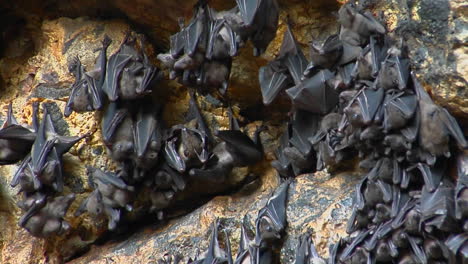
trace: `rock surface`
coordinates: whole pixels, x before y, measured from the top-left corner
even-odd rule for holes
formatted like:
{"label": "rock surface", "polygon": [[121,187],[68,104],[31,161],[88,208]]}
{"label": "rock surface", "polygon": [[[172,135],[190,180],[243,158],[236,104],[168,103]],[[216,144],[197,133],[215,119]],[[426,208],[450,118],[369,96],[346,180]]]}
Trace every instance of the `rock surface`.
{"label": "rock surface", "polygon": [[[36,101],[47,103],[60,134],[79,135],[90,133],[90,137],[76,145],[65,157],[66,191],[79,194],[69,211],[73,212],[90,189],[87,183],[84,165],[113,169],[113,164],[106,157],[99,130],[99,113],[72,114],[68,119],[61,115],[74,79],[67,69],[70,62],[77,54],[87,69],[92,68],[102,39],[106,33],[114,40],[107,53],[112,54],[118,47],[128,30],[143,33],[152,45],[145,45],[152,59],[157,52],[167,50],[169,36],[178,30],[177,17],[190,18],[195,0],[154,1],[146,0],[127,1],[119,0],[39,1],[27,0],[0,3],[1,30],[0,43],[0,115],[3,122],[8,103],[13,102],[14,113],[20,123],[31,123],[32,103]],[[270,129],[262,138],[266,145],[266,162],[250,170],[260,176],[261,181],[229,195],[219,196],[192,212],[163,224],[140,229],[122,241],[108,241],[103,245],[93,245],[90,252],[71,262],[80,263],[150,263],[169,250],[180,249],[184,254],[193,255],[199,245],[202,251],[206,248],[209,226],[218,217],[230,235],[234,253],[237,247],[242,217],[247,213],[252,221],[277,183],[274,171],[267,162],[274,158],[273,153],[288,110],[287,100],[280,100],[280,107],[261,107],[261,95],[257,80],[258,68],[266,64],[278,52],[285,27],[286,15],[289,15],[293,30],[307,55],[309,41],[322,39],[338,28],[335,13],[343,1],[318,1],[280,0],[279,4],[282,11],[280,25],[276,38],[262,57],[252,59],[252,49],[248,45],[234,61],[229,92],[236,112],[248,117],[249,121],[256,120],[266,121]],[[390,32],[403,36],[409,48],[412,67],[438,103],[448,108],[460,121],[466,130],[468,126],[468,78],[467,51],[468,4],[461,0],[416,0],[412,1],[366,0],[360,2],[383,20]],[[288,210],[288,237],[281,252],[284,263],[290,262],[299,234],[314,229],[313,239],[320,251],[326,255],[329,243],[344,233],[344,227],[351,205],[351,193],[358,177],[342,173],[331,178],[321,173],[317,175],[300,176],[291,188]],[[7,227],[0,230],[1,263],[59,263],[87,249],[103,233],[87,215],[75,219],[69,212],[67,219],[75,229],[65,237],[45,240],[34,238],[16,224],[21,212],[16,206],[17,190],[8,187],[17,165],[0,166],[0,223]],[[165,118],[170,124],[182,121],[187,110],[188,96],[184,88],[173,82],[162,82],[161,92],[167,99]],[[227,110],[203,100],[201,104],[207,119],[216,127],[227,127]],[[235,1],[212,0],[209,4],[218,9],[226,9],[235,6]],[[250,131],[255,130],[256,121],[249,125]]]}

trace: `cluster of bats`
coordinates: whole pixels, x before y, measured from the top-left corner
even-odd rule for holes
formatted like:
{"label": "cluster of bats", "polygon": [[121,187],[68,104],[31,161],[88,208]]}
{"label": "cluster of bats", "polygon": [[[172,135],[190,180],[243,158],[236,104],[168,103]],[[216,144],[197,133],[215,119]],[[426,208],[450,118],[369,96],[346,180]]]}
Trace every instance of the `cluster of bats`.
{"label": "cluster of bats", "polygon": [[[254,8],[249,1],[238,1],[238,6],[230,11],[217,13],[200,0],[195,7],[195,16],[187,27],[181,25],[181,32],[171,37],[170,53],[158,55],[165,65],[170,64],[171,76],[179,76],[184,84],[197,90],[190,90],[190,104],[188,115],[193,118],[186,123],[166,127],[161,117],[163,106],[152,99],[151,94],[162,74],[150,61],[144,51],[143,39],[128,34],[117,51],[108,58],[106,52],[112,41],[105,35],[93,70],[87,71],[77,56],[70,65],[69,70],[76,77],[63,113],[67,117],[74,112],[102,111],[101,125],[102,139],[108,154],[118,165],[117,171],[111,172],[87,166],[89,184],[94,189],[75,212],[75,217],[87,212],[96,218],[108,219],[108,230],[116,229],[125,212],[133,211],[132,204],[136,195],[143,189],[150,203],[149,211],[156,214],[158,219],[163,218],[163,210],[173,202],[177,192],[184,190],[191,181],[199,181],[211,184],[223,184],[233,168],[253,165],[263,159],[263,150],[259,136],[264,127],[259,127],[252,138],[242,132],[229,107],[230,125],[228,130],[212,132],[207,125],[197,104],[196,91],[205,92],[199,87],[214,87],[226,91],[232,57],[236,55],[238,47],[248,40],[252,41],[255,55],[261,54],[275,35],[278,21],[278,8],[275,1],[266,0]],[[61,156],[83,137],[64,137],[56,134],[50,117],[46,110],[40,126],[37,120],[37,107],[35,103],[33,129],[18,125],[14,118],[10,107],[8,119],[0,133],[0,143],[5,145],[0,157],[2,165],[22,162],[11,184],[14,188],[18,183],[25,198],[18,205],[26,212],[19,224],[36,236],[46,237],[66,231],[70,227],[63,218],[75,195],[58,196],[63,190],[63,180]],[[271,13],[268,19],[258,13]]]}
{"label": "cluster of bats", "polygon": [[9,107],[7,117],[5,122],[0,130],[0,165],[12,164],[21,161],[20,165],[11,182],[12,187],[18,186],[22,195],[22,200],[17,203],[24,212],[19,221],[19,225],[23,227],[35,236],[44,237],[56,234],[60,234],[68,230],[71,226],[63,219],[74,198],[75,194],[63,195],[62,193],[64,186],[64,178],[62,162],[62,156],[76,143],[85,136],[73,137],[61,136],[56,133],[50,115],[45,107],[42,120],[38,119],[39,103],[33,103],[33,117],[32,126],[20,125],[14,117],[11,103]]}
{"label": "cluster of bats", "polygon": [[207,5],[206,0],[200,0],[195,7],[194,15],[187,26],[182,19],[179,21],[180,31],[170,37],[170,52],[162,54],[158,54],[158,58],[166,68],[170,70],[170,79],[177,79],[183,85],[195,87],[203,93],[215,90],[224,95],[227,91],[232,61],[232,57],[236,56],[240,47],[244,46],[245,42],[250,40],[254,47],[254,56],[258,56],[264,52],[271,41],[276,36],[279,14],[279,9],[275,0],[236,0],[237,6],[231,10],[218,12]]}
{"label": "cluster of bats", "polygon": [[[279,258],[276,249],[282,239],[287,224],[286,219],[286,206],[290,180],[285,181],[273,192],[263,208],[259,210],[255,223],[255,235],[252,239],[249,234],[251,232],[246,223],[242,223],[238,253],[233,259],[228,234],[224,231],[225,237],[224,250],[220,245],[218,238],[219,223],[216,221],[212,224],[211,237],[208,250],[200,256],[196,256],[187,260],[178,254],[173,255],[167,254],[157,263],[162,264],[179,264],[183,263],[192,264],[244,264],[248,263],[257,264],[266,264],[277,263]],[[298,253],[296,263],[301,264],[309,263],[302,261],[310,257],[308,244],[313,249],[317,258],[319,257],[310,241],[304,241]]]}
{"label": "cluster of bats", "polygon": [[[369,12],[364,12],[350,2],[341,7],[338,13],[341,26],[339,33],[328,37],[323,43],[313,42],[310,47],[310,63],[304,56],[290,29],[285,32],[282,45],[278,57],[260,69],[259,78],[264,104],[271,104],[278,95],[285,92],[292,102],[292,109],[287,127],[280,140],[280,146],[276,153],[277,158],[271,165],[285,178],[328,168],[334,169],[344,161],[359,157],[359,166],[367,173],[356,189],[352,215],[346,228],[349,235],[331,248],[329,263],[468,263],[468,187],[467,182],[468,162],[467,143],[461,128],[447,110],[435,104],[410,69],[408,53],[402,41],[398,42],[389,37],[384,26]],[[456,181],[449,174],[449,166],[454,159],[458,159]]]}

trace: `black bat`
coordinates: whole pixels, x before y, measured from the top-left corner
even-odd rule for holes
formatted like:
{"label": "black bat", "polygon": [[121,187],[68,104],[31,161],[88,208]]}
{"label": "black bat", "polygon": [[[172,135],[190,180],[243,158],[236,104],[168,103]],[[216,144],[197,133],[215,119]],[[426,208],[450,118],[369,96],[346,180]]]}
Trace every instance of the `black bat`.
{"label": "black bat", "polygon": [[134,126],[131,114],[128,109],[124,107],[118,102],[110,102],[104,111],[101,123],[101,127],[102,137],[110,155],[115,161],[124,161],[129,159],[134,153],[135,148],[134,143]]}
{"label": "black bat", "polygon": [[384,97],[384,93],[383,89],[374,90],[370,88],[365,88],[360,90],[353,100],[345,107],[344,112],[346,114],[347,118],[352,125],[357,127],[361,127],[365,125],[369,125],[373,120],[376,113]]}
{"label": "black bat", "polygon": [[224,130],[216,132],[216,136],[222,140],[222,141],[215,146],[212,151],[212,155],[207,163],[207,167],[203,169],[194,168],[189,171],[190,176],[209,181],[220,182],[224,181],[231,171],[233,167],[243,167],[252,165],[260,161],[263,157],[263,149],[260,138],[260,133],[265,130],[265,127],[260,127],[255,131],[253,140],[239,130]]}
{"label": "black bat", "polygon": [[139,108],[134,125],[134,134],[133,136],[136,156],[133,158],[134,162],[139,168],[150,169],[157,163],[162,142],[162,125],[159,116],[159,109],[154,110],[154,105],[150,102],[143,101],[143,106]]}
{"label": "black bat", "polygon": [[272,161],[271,164],[273,168],[275,168],[280,175],[281,176],[285,178],[292,177],[296,174],[292,171],[292,166],[291,168],[292,163],[290,157],[287,157],[289,156],[285,154],[285,149],[290,147],[290,141],[289,143],[290,135],[290,124],[287,124],[285,130],[281,136],[279,140],[280,142],[280,146],[275,151],[276,160]]}
{"label": "black bat", "polygon": [[421,197],[421,221],[426,231],[430,232],[435,228],[447,232],[453,232],[457,230],[455,222],[455,216],[454,189],[451,187],[440,185],[434,192],[430,192],[427,187],[423,187]]}
{"label": "black bat", "polygon": [[370,35],[375,34],[385,34],[386,31],[384,26],[379,23],[373,16],[370,12],[360,13],[355,7],[352,3],[348,3],[343,5],[338,12],[339,17],[339,21],[341,25],[340,35],[340,39],[345,42],[347,42],[352,45],[357,46],[364,44],[368,39]]}
{"label": "black bat", "polygon": [[294,36],[289,26],[284,34],[282,43],[278,57],[267,65],[261,68],[259,72],[259,78],[264,104],[268,105],[273,101],[278,94],[280,92],[289,86],[293,82],[297,85],[301,82],[302,76],[307,65],[307,61]]}
{"label": "black bat", "polygon": [[268,200],[265,206],[258,213],[256,221],[255,220],[256,226],[255,228],[256,232],[255,241],[255,245],[262,247],[269,245],[280,239],[284,230],[286,226],[286,209],[287,195],[290,181],[285,181],[274,191],[272,195]]}
{"label": "black bat", "polygon": [[429,165],[433,165],[435,163],[437,156],[443,155],[450,158],[449,143],[449,136],[452,136],[457,142],[460,147],[464,148],[468,147],[465,137],[456,120],[447,110],[435,104],[416,78],[413,72],[411,74],[414,87],[418,97],[420,121],[419,136],[419,146],[430,154],[426,157],[426,161]]}
{"label": "black bat", "polygon": [[43,195],[33,201],[28,209],[24,208],[27,212],[19,219],[19,225],[27,230],[33,235],[39,237],[49,237],[56,234],[60,235],[70,229],[70,225],[63,219],[69,207],[75,198],[75,194],[70,194],[66,196],[58,196],[53,198],[49,198]]}
{"label": "black bat", "polygon": [[149,89],[158,72],[157,68],[152,65],[144,52],[139,52],[134,48],[136,40],[129,35],[127,36],[117,52],[110,56],[107,65],[105,80],[103,84],[102,89],[108,97],[110,101],[115,101],[119,98],[126,100],[130,100],[138,98],[150,92]]}
{"label": "black bat", "polygon": [[335,107],[338,102],[338,94],[328,83],[334,76],[329,70],[321,70],[313,76],[303,81],[299,84],[292,88],[287,89],[286,92],[291,99],[294,106],[307,111],[318,114],[325,114]]}
{"label": "black bat", "polygon": [[369,44],[362,50],[360,55],[357,59],[355,65],[352,75],[353,78],[357,78],[367,80],[373,80],[379,74],[380,66],[384,58],[383,55],[386,51],[383,47],[378,44],[376,39],[373,35],[370,38]]}
{"label": "black bat", "polygon": [[[17,162],[25,158],[30,151],[36,136],[35,131],[37,127],[33,130],[29,128],[19,124],[13,114],[12,105],[10,102],[8,109],[6,120],[0,130],[0,165],[12,164]],[[37,115],[38,108],[37,104],[33,104],[33,117]]]}
{"label": "black bat", "polygon": [[386,94],[383,104],[384,114],[383,120],[384,130],[386,132],[403,128],[407,125],[409,121],[415,114],[418,103],[417,97],[415,95],[402,93],[394,94]]}
{"label": "black bat", "polygon": [[93,186],[94,190],[81,204],[75,213],[75,216],[81,215],[85,211],[86,211],[95,216],[105,215],[108,219],[108,230],[115,230],[120,219],[121,214],[120,209],[124,208],[129,211],[133,209],[130,203],[132,198],[131,194],[134,190],[133,186],[128,185],[114,174],[109,172],[105,172],[88,166],[87,169],[88,177],[90,181],[90,185]]}
{"label": "black bat", "polygon": [[386,90],[395,89],[404,90],[407,86],[409,75],[409,59],[400,56],[401,51],[395,47],[393,47],[388,50],[388,54],[385,59],[381,64],[381,69],[377,77],[377,81],[380,86]]}
{"label": "black bat", "polygon": [[230,246],[229,239],[226,233],[226,243],[225,241],[226,252],[221,248],[218,239],[218,231],[219,225],[217,219],[212,225],[212,229],[210,242],[209,247],[204,258],[199,260],[196,260],[192,262],[189,261],[189,263],[198,264],[231,264],[233,263],[231,251]]}
{"label": "black bat", "polygon": [[112,40],[106,35],[102,42],[101,52],[98,58],[98,61],[93,72],[86,72],[78,57],[75,58],[71,65],[70,69],[75,71],[75,82],[71,88],[71,93],[65,107],[64,114],[67,118],[73,111],[80,112],[91,111],[100,109],[102,106],[102,86],[105,79],[107,62],[106,57],[106,51]]}
{"label": "black bat", "polygon": [[451,235],[445,242],[446,247],[447,246],[450,251],[451,255],[450,258],[451,262],[449,263],[464,263],[468,257],[467,250],[468,252],[468,236],[465,232],[460,234]]}
{"label": "black bat", "polygon": [[296,251],[295,263],[298,264],[325,264],[326,262],[319,256],[317,251],[316,250],[311,238],[310,239],[310,234],[307,233],[300,236],[298,245]]}
{"label": "black bat", "polygon": [[331,69],[338,61],[341,57],[343,53],[343,46],[342,42],[339,38],[339,36],[335,34],[336,35],[331,35],[320,45],[317,43],[310,43],[310,53],[311,63],[307,67],[305,75],[310,75],[310,73],[313,73],[316,68],[320,69],[321,68]]}
{"label": "black bat", "polygon": [[47,108],[44,107],[44,116],[42,121],[38,128],[36,137],[31,149],[31,153],[28,157],[24,159],[18,170],[15,174],[10,186],[15,187],[20,181],[23,191],[31,191],[41,189],[43,185],[51,186],[56,191],[61,192],[63,188],[62,161],[62,155],[70,149],[76,143],[88,135],[70,137],[64,136],[60,136],[56,133],[50,116],[47,111]]}
{"label": "black bat", "polygon": [[249,37],[254,47],[253,55],[258,56],[264,53],[269,43],[275,38],[279,19],[279,8],[276,0],[236,0],[244,26],[244,30],[252,32]]}

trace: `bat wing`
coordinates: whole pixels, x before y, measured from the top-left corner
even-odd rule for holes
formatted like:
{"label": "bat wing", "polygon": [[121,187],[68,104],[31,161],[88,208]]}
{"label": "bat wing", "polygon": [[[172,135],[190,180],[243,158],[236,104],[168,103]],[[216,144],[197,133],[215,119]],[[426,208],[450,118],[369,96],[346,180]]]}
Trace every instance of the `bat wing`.
{"label": "bat wing", "polygon": [[457,254],[459,250],[468,240],[468,234],[466,233],[460,233],[462,234],[453,235],[448,238],[445,242],[445,244],[448,248],[453,254],[453,255],[457,255]]}
{"label": "bat wing", "polygon": [[85,77],[88,83],[88,93],[90,97],[91,101],[92,109],[97,110],[101,109],[102,105],[101,87],[98,86],[95,79],[86,74],[85,73]]}
{"label": "bat wing", "polygon": [[189,24],[185,29],[185,41],[186,41],[184,46],[185,48],[185,53],[191,56],[194,54],[197,48],[203,32],[204,30],[203,20],[199,13]]}
{"label": "bat wing", "polygon": [[12,104],[11,102],[8,106],[7,117],[5,122],[2,127],[3,128],[5,128],[12,125],[17,125],[18,123],[16,119],[13,114]]}
{"label": "bat wing", "polygon": [[319,126],[319,116],[297,109],[294,114],[292,124],[292,136],[290,140],[290,143],[301,151],[303,154],[308,155],[312,148],[311,144],[308,138],[309,136],[317,133]]}
{"label": "bat wing", "polygon": [[120,189],[124,190],[128,189],[128,185],[120,178],[119,178],[113,173],[107,173],[102,171],[102,170],[90,167],[88,167],[88,172],[90,176],[94,179],[98,180],[105,184],[109,184],[114,186]]}
{"label": "bat wing", "polygon": [[127,117],[128,113],[126,110],[122,109],[118,109],[117,103],[113,102],[110,102],[107,108],[104,113],[102,120],[102,134],[104,142],[109,142],[111,141],[116,130],[125,118]]}
{"label": "bat wing", "polygon": [[75,97],[79,90],[84,88],[82,84],[86,81],[84,80],[76,80],[78,81],[74,83],[71,89],[70,95],[65,107],[64,114],[65,118],[66,117],[70,116],[73,111],[74,101]]}
{"label": "bat wing", "polygon": [[279,58],[284,66],[288,69],[289,73],[294,81],[297,86],[301,81],[301,79],[306,68],[307,68],[308,62],[299,46],[298,45],[296,40],[289,26],[288,26],[283,38],[283,41],[279,53]]}
{"label": "bat wing", "polygon": [[410,246],[413,252],[417,259],[419,259],[420,263],[428,263],[427,260],[427,256],[423,249],[418,243],[416,238],[412,236],[408,235],[407,237],[410,244]]}
{"label": "bat wing", "polygon": [[252,25],[252,24],[261,4],[262,0],[236,0],[237,5],[239,9],[241,17],[245,25],[249,26]]}
{"label": "bat wing", "polygon": [[186,34],[186,33],[184,29],[181,30],[181,31],[171,36],[170,37],[170,53],[172,57],[176,58],[180,56],[184,50],[185,48],[186,38],[185,40]]}
{"label": "bat wing", "polygon": [[234,116],[232,110],[232,109],[229,105],[228,110],[229,126],[229,130],[240,130],[240,127],[238,121]]}
{"label": "bat wing", "polygon": [[14,187],[18,185],[20,181],[21,175],[23,175],[23,172],[26,167],[31,161],[31,156],[29,155],[25,157],[19,166],[13,177],[13,178],[10,184],[11,187]]}
{"label": "bat wing", "polygon": [[14,124],[13,124],[1,129],[0,130],[0,139],[20,140],[24,140],[33,143],[36,137],[36,133],[20,125]]}
{"label": "bat wing", "polygon": [[342,252],[339,259],[341,260],[339,261],[346,261],[346,260],[360,243],[364,241],[372,231],[373,230],[369,229],[365,231],[361,231],[353,240]]}
{"label": "bat wing", "polygon": [[202,135],[207,138],[209,144],[213,142],[214,141],[213,136],[210,129],[208,127],[200,109],[197,103],[195,92],[191,91],[190,90],[190,95],[189,112],[193,113],[197,121],[198,130],[201,131]]}
{"label": "bat wing", "polygon": [[157,121],[155,116],[151,113],[145,111],[141,107],[137,114],[137,118],[136,123],[134,127],[134,136],[136,151],[138,157],[142,157],[145,153],[149,143],[155,131],[157,125]]}
{"label": "bat wing", "polygon": [[230,152],[232,151],[239,160],[235,162],[239,162],[239,166],[244,166],[255,163],[261,159],[263,155],[261,151],[255,143],[245,134],[238,130],[223,130],[216,132],[216,136],[228,144]]}
{"label": "bat wing", "polygon": [[466,149],[468,145],[465,137],[461,129],[456,120],[445,108],[441,108],[441,110],[440,115],[439,115],[442,122],[445,126],[450,135],[456,140],[459,146]]}
{"label": "bat wing", "polygon": [[416,111],[414,117],[410,123],[405,127],[401,129],[401,132],[404,137],[410,142],[414,142],[416,139],[418,135],[420,126],[420,111]]}
{"label": "bat wing", "polygon": [[38,174],[43,169],[48,156],[50,151],[54,147],[55,139],[49,140],[46,135],[47,129],[48,131],[47,127],[48,119],[51,123],[50,117],[48,113],[46,108],[44,108],[44,116],[42,121],[39,127],[36,138],[33,144],[31,152],[31,161],[34,174]]}
{"label": "bat wing", "polygon": [[118,97],[119,87],[119,82],[121,74],[124,68],[131,59],[131,56],[123,54],[115,53],[109,58],[105,80],[102,89],[107,95],[110,101],[116,101]]}
{"label": "bat wing", "polygon": [[258,226],[261,218],[265,217],[269,219],[273,225],[272,227],[279,233],[285,228],[286,224],[286,204],[288,192],[290,181],[285,181],[275,190],[272,196],[268,199],[267,203],[264,208],[259,211],[256,221],[257,225],[256,236],[256,245],[261,245],[261,235]]}
{"label": "bat wing", "polygon": [[264,104],[268,105],[275,99],[279,92],[285,89],[289,85],[288,75],[285,74],[284,70],[279,69],[275,71],[274,63],[280,63],[276,61],[272,61],[266,66],[260,68],[259,73],[259,81],[261,89]]}
{"label": "bat wing", "polygon": [[383,89],[379,88],[380,89],[375,90],[368,88],[364,88],[364,90],[357,98],[358,102],[362,115],[363,120],[365,124],[368,124],[373,120],[376,113],[381,104],[382,101],[384,97],[384,93]]}
{"label": "bat wing", "polygon": [[393,197],[392,196],[392,188],[390,184],[386,183],[380,179],[376,181],[377,185],[383,194],[383,199],[385,203],[391,202]]}
{"label": "bat wing", "polygon": [[296,106],[301,109],[314,113],[323,114],[327,113],[330,109],[334,107],[338,101],[338,95],[334,89],[328,86],[326,82],[335,76],[328,70],[322,70],[312,77],[304,81],[292,88],[287,89],[286,91],[288,95]]}
{"label": "bat wing", "polygon": [[184,172],[186,170],[186,166],[184,161],[180,156],[177,151],[176,146],[176,138],[167,141],[165,147],[164,152],[166,159],[167,163],[173,168],[180,172]]}
{"label": "bat wing", "polygon": [[43,195],[39,198],[37,198],[31,206],[26,212],[20,219],[19,221],[19,225],[24,228],[30,218],[37,214],[46,204],[46,197],[47,196]]}
{"label": "bat wing", "polygon": [[149,61],[147,56],[143,52],[143,77],[140,84],[136,89],[136,93],[140,94],[144,93],[155,79],[158,71],[157,68],[152,65]]}

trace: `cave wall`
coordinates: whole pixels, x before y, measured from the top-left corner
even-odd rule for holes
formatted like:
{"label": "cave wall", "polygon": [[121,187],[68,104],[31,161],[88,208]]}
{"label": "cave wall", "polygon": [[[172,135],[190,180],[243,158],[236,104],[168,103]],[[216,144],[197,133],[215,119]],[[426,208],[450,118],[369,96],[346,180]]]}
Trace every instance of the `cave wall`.
{"label": "cave wall", "polygon": [[[79,56],[87,69],[92,68],[101,41],[106,34],[113,39],[108,54],[115,52],[128,31],[145,34],[147,43],[146,48],[151,60],[156,64],[155,55],[168,49],[168,37],[178,30],[177,17],[190,18],[195,0],[154,1],[148,0],[131,1],[40,1],[24,0],[0,4],[1,23],[0,68],[0,119],[4,121],[8,103],[13,103],[14,113],[20,123],[31,123],[32,102],[45,102],[59,133],[65,135],[81,135],[89,133],[90,137],[76,145],[64,158],[64,168],[67,176],[65,192],[77,194],[77,200],[72,205],[66,218],[74,228],[67,235],[46,240],[35,238],[17,225],[21,212],[16,206],[18,190],[8,187],[17,165],[0,166],[1,200],[0,220],[5,227],[0,231],[1,263],[61,263],[92,247],[88,253],[72,260],[72,263],[107,263],[108,259],[120,263],[151,263],[168,251],[175,249],[192,256],[198,246],[206,249],[208,229],[215,218],[219,218],[233,238],[238,238],[242,218],[246,213],[252,220],[277,183],[275,172],[269,165],[289,108],[287,99],[279,99],[275,106],[261,107],[261,95],[257,79],[258,68],[273,58],[278,52],[288,15],[297,39],[307,55],[309,41],[322,39],[337,30],[336,13],[343,1],[316,1],[284,0],[278,1],[281,9],[280,25],[276,37],[263,56],[253,59],[251,46],[246,47],[234,61],[229,92],[237,115],[253,113],[248,126],[252,132],[259,123],[267,124],[270,130],[262,136],[266,151],[266,160],[256,167],[238,171],[233,181],[238,181],[251,171],[261,176],[261,181],[253,186],[245,186],[233,194],[219,196],[192,212],[164,223],[154,223],[143,229],[130,227],[133,234],[111,240],[103,245],[91,245],[103,235],[103,224],[86,216],[74,217],[72,213],[90,190],[83,165],[90,165],[111,169],[115,166],[106,156],[100,136],[99,113],[72,114],[69,118],[63,117],[62,112],[74,79],[67,69],[74,56]],[[386,26],[390,33],[404,38],[409,48],[412,68],[436,102],[447,108],[459,121],[466,130],[468,108],[467,85],[467,24],[468,4],[461,0],[368,0],[360,2],[373,12]],[[325,172],[299,177],[290,192],[288,210],[288,236],[282,250],[282,257],[285,262],[292,256],[298,234],[313,230],[314,241],[325,257],[329,244],[337,241],[339,235],[344,235],[344,224],[350,213],[352,188],[358,180],[355,171],[330,175]],[[165,117],[168,123],[180,122],[185,116],[189,98],[184,87],[172,81],[165,81],[157,87],[166,102]],[[227,110],[202,99],[201,106],[207,119],[215,127],[227,127]],[[218,10],[234,7],[235,1],[212,0],[209,4]]]}

